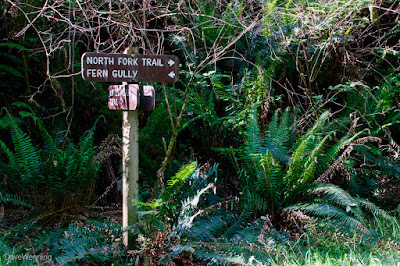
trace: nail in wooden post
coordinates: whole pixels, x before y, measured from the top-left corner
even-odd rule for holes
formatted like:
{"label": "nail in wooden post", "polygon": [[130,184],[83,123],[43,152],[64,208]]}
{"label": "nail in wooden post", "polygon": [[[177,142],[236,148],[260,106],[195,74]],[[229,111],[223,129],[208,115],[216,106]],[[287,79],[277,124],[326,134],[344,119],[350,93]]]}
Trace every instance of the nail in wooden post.
{"label": "nail in wooden post", "polygon": [[[138,110],[131,110],[129,111],[123,111],[122,130],[122,157],[123,177],[122,175],[123,183],[123,206],[122,210],[123,216],[123,228],[136,224],[138,219],[137,214],[137,206],[132,202],[138,200],[139,190],[138,186],[139,172],[139,129]],[[123,244],[130,250],[137,248],[137,236],[130,230],[123,232]],[[127,48],[124,52],[124,54],[137,53],[139,48],[134,48]],[[127,82],[123,82],[122,85],[127,85]]]}

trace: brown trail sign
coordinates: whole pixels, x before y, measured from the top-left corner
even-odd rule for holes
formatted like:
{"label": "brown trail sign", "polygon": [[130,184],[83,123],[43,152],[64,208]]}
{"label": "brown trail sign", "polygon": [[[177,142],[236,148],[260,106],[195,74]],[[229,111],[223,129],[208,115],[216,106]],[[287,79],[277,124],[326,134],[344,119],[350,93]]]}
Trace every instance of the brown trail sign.
{"label": "brown trail sign", "polygon": [[171,83],[179,80],[179,59],[173,55],[151,55],[129,54],[120,54],[98,53],[89,52],[82,55],[81,62],[82,76],[84,80],[102,82],[156,82]]}

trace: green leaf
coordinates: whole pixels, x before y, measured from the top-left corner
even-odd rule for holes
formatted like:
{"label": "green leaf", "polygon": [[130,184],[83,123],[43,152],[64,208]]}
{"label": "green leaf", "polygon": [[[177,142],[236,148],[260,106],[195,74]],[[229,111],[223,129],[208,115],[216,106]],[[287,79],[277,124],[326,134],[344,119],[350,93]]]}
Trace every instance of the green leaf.
{"label": "green leaf", "polygon": [[22,78],[23,78],[23,74],[19,71],[14,68],[11,67],[3,64],[0,64],[0,70],[3,70],[17,77]]}
{"label": "green leaf", "polygon": [[33,51],[30,49],[26,48],[23,46],[19,44],[13,43],[0,43],[0,47],[6,47],[15,48],[20,50],[29,51]]}

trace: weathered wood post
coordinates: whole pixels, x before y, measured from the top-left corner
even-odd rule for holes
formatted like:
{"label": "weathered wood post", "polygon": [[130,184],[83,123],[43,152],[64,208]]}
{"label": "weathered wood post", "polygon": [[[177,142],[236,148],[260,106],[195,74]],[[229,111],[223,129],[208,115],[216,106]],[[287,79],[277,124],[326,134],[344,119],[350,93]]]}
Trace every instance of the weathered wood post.
{"label": "weathered wood post", "polygon": [[[122,111],[122,161],[123,173],[122,177],[123,185],[122,183],[123,193],[122,192],[123,200],[122,206],[123,220],[123,229],[126,229],[123,233],[123,244],[129,249],[136,249],[137,245],[137,236],[133,233],[131,229],[126,230],[127,227],[136,224],[138,219],[137,212],[137,207],[133,202],[138,200],[139,192],[138,184],[139,176],[139,130],[138,109],[134,110]],[[138,48],[127,48],[124,52],[124,54],[138,53]],[[122,82],[122,85],[126,86],[128,82]]]}

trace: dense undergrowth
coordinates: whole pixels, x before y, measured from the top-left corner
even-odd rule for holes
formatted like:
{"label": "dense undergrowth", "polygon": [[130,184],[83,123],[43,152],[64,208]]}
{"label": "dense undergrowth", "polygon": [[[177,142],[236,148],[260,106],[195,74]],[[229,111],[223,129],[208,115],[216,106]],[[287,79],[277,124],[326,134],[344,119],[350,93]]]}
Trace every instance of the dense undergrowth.
{"label": "dense undergrowth", "polygon": [[[349,1],[260,1],[256,0],[180,1],[22,1],[2,0],[0,7],[0,233],[0,264],[17,265],[23,264],[166,265],[242,264],[247,265],[396,265],[399,260],[400,148],[399,144],[400,30],[398,1],[353,0]],[[150,84],[156,87],[156,108],[152,113],[140,112],[140,181],[139,222],[131,227],[138,235],[138,250],[125,250],[121,240],[121,112],[107,110],[107,84],[83,81],[79,74],[82,54],[89,51],[121,53],[126,47],[137,47],[142,54],[176,54],[181,62],[180,81],[173,84]]]}

